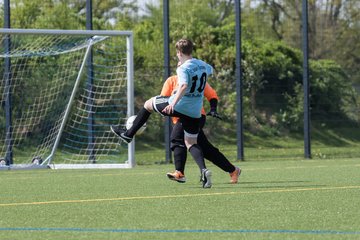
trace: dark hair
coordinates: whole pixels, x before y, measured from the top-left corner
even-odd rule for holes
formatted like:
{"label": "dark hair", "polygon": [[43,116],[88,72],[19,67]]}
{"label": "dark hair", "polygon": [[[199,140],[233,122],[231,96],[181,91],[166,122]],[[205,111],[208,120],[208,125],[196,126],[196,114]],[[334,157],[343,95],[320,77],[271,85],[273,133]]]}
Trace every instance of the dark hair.
{"label": "dark hair", "polygon": [[177,42],[175,46],[177,50],[186,55],[191,55],[194,48],[194,45],[191,40],[185,39],[181,39],[178,41]]}

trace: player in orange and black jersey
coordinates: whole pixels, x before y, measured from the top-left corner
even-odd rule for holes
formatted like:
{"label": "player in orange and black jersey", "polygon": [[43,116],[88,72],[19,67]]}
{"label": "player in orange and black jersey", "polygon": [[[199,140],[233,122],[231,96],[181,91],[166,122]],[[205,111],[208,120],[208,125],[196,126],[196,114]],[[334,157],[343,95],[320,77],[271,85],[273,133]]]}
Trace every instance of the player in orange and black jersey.
{"label": "player in orange and black jersey", "polygon": [[[198,135],[198,143],[202,150],[205,158],[207,159],[223,170],[229,173],[231,178],[230,183],[238,183],[238,178],[241,172],[241,169],[231,164],[227,158],[215,147],[209,142],[202,129],[205,124],[206,119],[206,115],[221,119],[217,111],[218,96],[215,90],[207,83],[204,90],[204,95],[210,104],[211,110],[206,114],[204,108],[202,108],[201,115],[200,131]],[[184,183],[186,180],[184,173],[187,156],[187,150],[184,141],[184,132],[181,124],[176,117],[172,117],[173,127],[171,137],[171,149],[174,153],[174,157],[175,171],[167,173],[169,179]],[[170,96],[177,87],[177,75],[168,78],[164,83],[160,96]]]}

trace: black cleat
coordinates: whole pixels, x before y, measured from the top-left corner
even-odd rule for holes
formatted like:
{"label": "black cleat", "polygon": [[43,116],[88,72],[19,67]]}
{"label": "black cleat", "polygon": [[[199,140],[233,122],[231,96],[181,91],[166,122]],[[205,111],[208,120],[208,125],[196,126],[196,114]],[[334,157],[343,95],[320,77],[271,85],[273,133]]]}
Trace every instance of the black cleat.
{"label": "black cleat", "polygon": [[130,143],[131,142],[133,138],[129,137],[125,135],[126,131],[127,130],[123,128],[118,125],[111,125],[110,127],[112,132],[118,136],[120,138],[127,143]]}
{"label": "black cleat", "polygon": [[211,178],[212,174],[212,172],[211,171],[207,169],[203,169],[202,172],[201,177],[201,181],[204,189],[205,188],[211,188],[212,184]]}

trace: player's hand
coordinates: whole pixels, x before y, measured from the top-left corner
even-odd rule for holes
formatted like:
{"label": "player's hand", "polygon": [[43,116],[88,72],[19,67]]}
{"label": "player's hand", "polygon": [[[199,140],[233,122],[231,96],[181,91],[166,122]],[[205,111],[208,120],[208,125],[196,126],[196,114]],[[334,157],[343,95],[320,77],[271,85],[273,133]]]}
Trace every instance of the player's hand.
{"label": "player's hand", "polygon": [[173,114],[174,110],[174,106],[170,104],[171,105],[166,106],[162,111],[164,113],[168,114],[169,115]]}
{"label": "player's hand", "polygon": [[217,118],[221,120],[222,120],[222,117],[216,112],[218,111],[212,110],[208,112],[207,115],[207,116],[211,116],[215,118]]}

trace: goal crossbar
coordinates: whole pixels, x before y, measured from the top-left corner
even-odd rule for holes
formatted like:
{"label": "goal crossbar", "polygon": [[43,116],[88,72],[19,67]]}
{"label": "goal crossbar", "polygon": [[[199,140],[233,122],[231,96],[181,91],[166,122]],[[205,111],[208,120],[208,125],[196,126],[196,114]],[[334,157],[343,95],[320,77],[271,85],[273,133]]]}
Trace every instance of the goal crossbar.
{"label": "goal crossbar", "polygon": [[133,37],[133,35],[132,31],[128,31],[106,30],[68,30],[46,29],[26,29],[4,28],[0,28],[0,33],[3,34],[22,34],[43,35],[62,35],[60,34],[69,35],[82,35],[93,36],[97,35],[102,36],[120,36]]}

